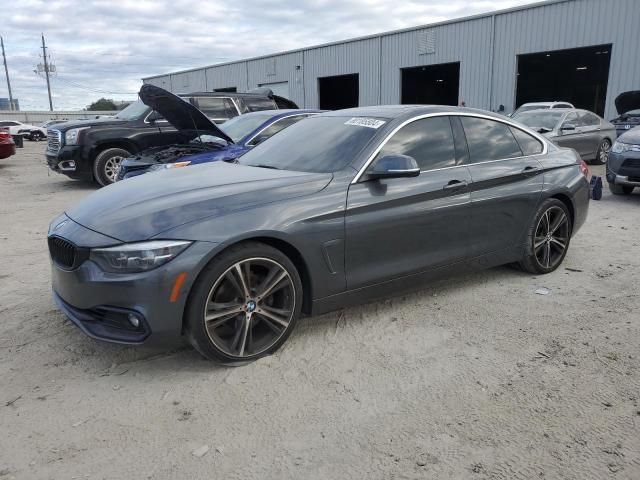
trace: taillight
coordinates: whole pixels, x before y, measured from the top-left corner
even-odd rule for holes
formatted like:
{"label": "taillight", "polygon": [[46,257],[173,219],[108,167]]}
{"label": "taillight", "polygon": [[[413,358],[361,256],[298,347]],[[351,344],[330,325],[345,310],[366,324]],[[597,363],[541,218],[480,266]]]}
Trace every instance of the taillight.
{"label": "taillight", "polygon": [[589,170],[587,164],[583,161],[585,160],[580,159],[579,164],[580,170],[587,179],[588,179],[589,175]]}

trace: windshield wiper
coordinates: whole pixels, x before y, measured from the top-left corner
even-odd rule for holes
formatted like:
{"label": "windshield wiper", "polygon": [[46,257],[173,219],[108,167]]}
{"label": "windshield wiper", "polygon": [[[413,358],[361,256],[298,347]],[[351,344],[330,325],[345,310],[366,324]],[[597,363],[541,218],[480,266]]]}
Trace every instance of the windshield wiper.
{"label": "windshield wiper", "polygon": [[265,168],[269,169],[280,170],[280,168],[270,165],[262,164],[258,164],[256,165],[249,165],[259,168]]}

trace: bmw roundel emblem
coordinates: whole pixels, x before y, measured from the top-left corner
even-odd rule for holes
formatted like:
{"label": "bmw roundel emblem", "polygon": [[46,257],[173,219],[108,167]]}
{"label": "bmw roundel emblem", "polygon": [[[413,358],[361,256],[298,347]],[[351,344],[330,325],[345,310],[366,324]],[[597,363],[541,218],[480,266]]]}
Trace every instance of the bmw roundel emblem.
{"label": "bmw roundel emblem", "polygon": [[631,129],[631,125],[625,125],[625,129],[627,130]]}

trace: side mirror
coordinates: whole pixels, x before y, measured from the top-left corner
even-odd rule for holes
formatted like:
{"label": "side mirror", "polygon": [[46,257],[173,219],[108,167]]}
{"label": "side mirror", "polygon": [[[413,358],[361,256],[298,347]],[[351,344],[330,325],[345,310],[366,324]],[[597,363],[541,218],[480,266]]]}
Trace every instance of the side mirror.
{"label": "side mirror", "polygon": [[393,154],[387,155],[377,159],[371,168],[367,172],[368,179],[402,178],[409,177],[417,177],[420,173],[420,169],[415,159],[406,155]]}
{"label": "side mirror", "polygon": [[574,124],[568,123],[564,123],[561,127],[561,131],[574,131],[576,130],[576,126]]}

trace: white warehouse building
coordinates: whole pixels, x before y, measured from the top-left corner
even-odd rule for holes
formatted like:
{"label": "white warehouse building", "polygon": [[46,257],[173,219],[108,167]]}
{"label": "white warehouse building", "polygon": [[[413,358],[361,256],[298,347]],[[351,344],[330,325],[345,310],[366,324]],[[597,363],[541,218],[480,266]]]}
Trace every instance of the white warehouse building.
{"label": "white warehouse building", "polygon": [[640,0],[549,0],[544,2],[443,22],[352,39],[275,54],[144,78],[144,82],[156,85],[176,93],[211,91],[247,91],[260,86],[270,87],[275,93],[288,97],[302,107],[332,109],[382,104],[440,104],[455,105],[465,101],[466,106],[508,113],[526,101],[571,101],[576,107],[592,110],[608,119],[616,116],[615,97],[622,92],[640,89]]}

